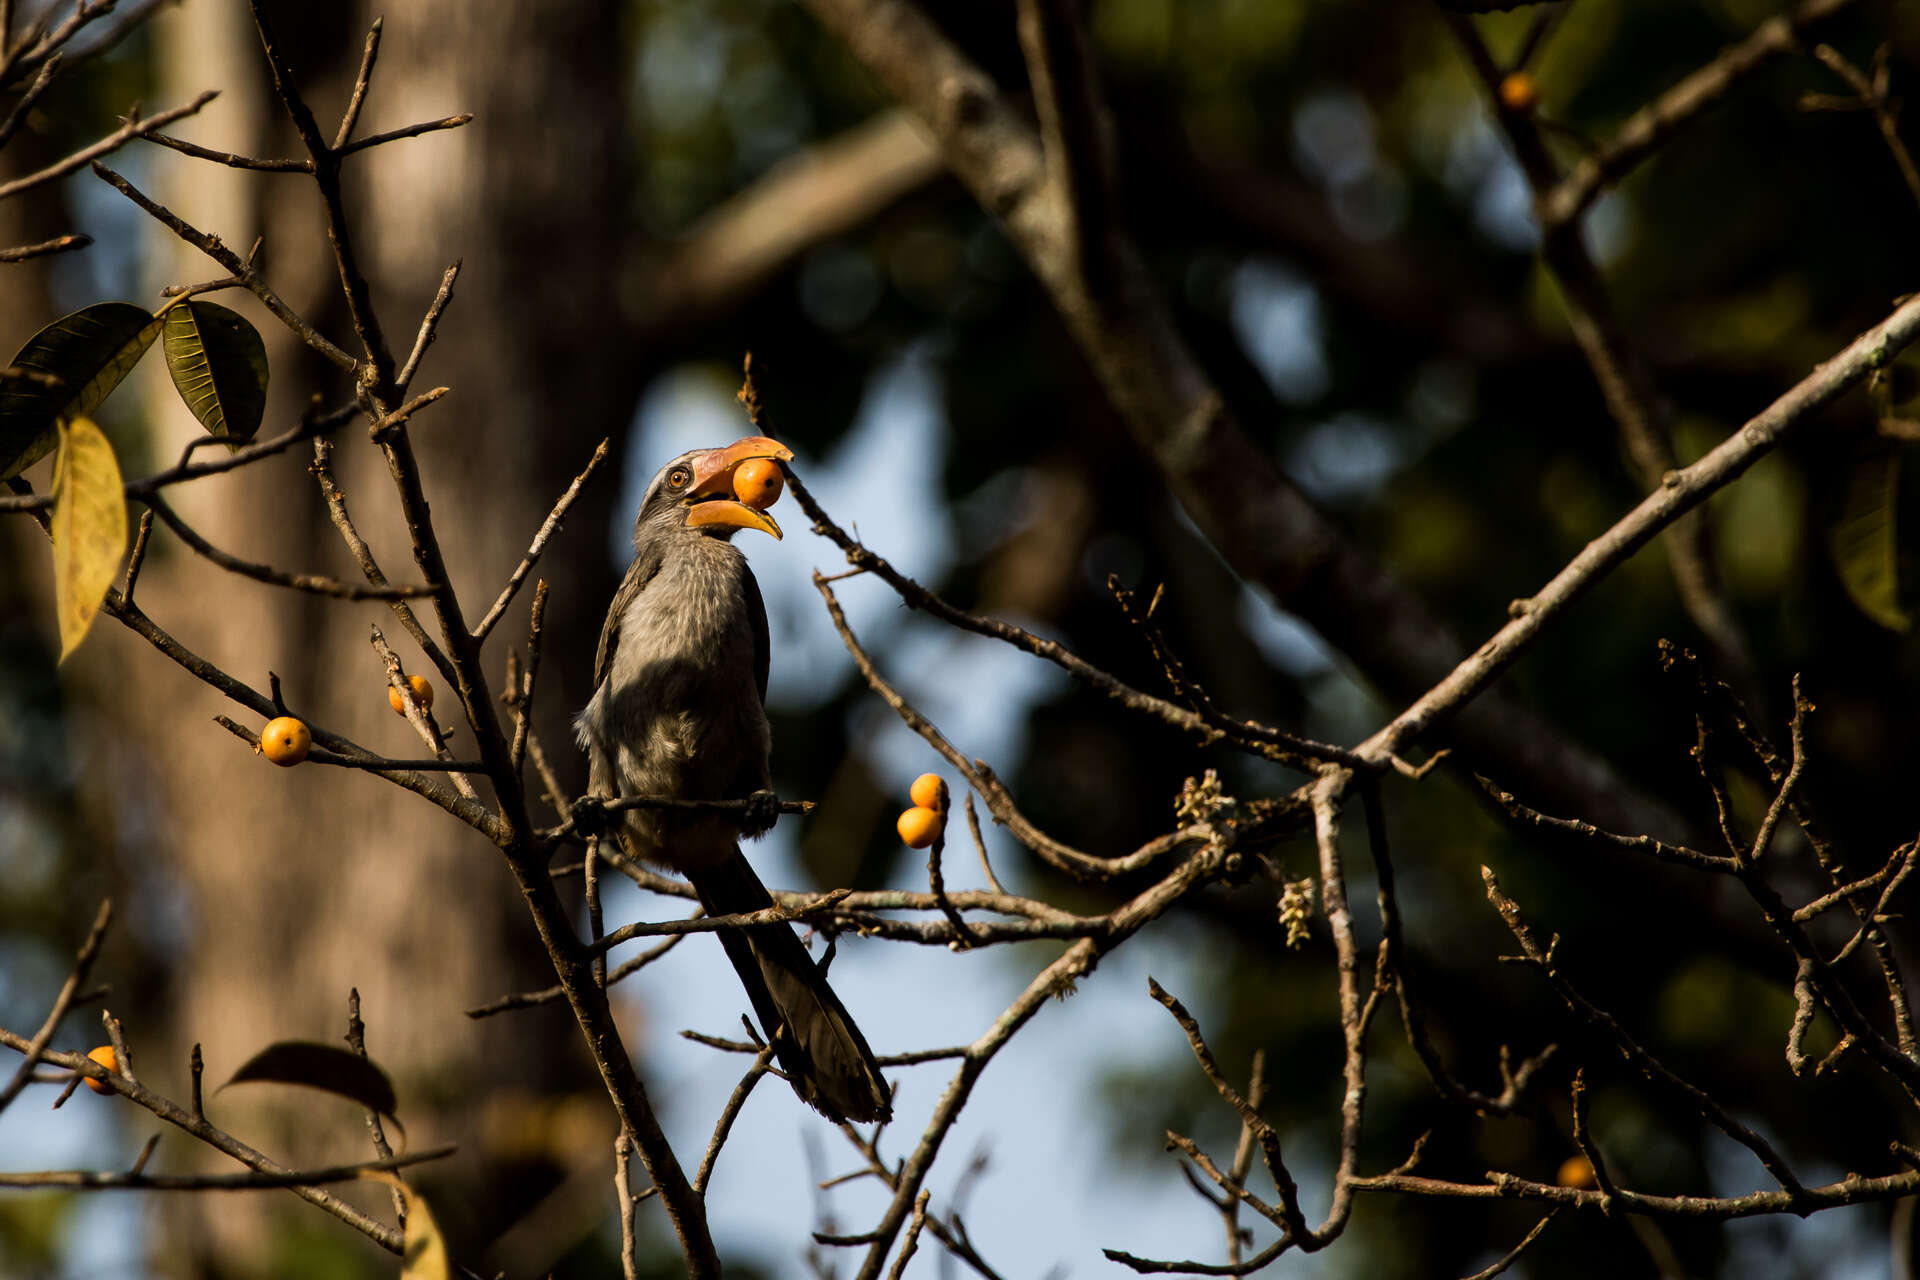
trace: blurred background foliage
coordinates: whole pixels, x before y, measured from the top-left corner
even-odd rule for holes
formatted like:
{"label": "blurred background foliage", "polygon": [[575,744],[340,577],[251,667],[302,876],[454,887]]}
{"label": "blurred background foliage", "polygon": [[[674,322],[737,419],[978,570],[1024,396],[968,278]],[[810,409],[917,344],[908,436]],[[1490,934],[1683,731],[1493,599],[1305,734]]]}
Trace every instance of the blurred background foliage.
{"label": "blurred background foliage", "polygon": [[[1475,640],[1641,496],[1542,268],[1525,185],[1435,8],[1410,1],[1088,0],[1089,19],[1115,112],[1124,209],[1182,326],[1239,416],[1308,491],[1463,636]],[[1172,643],[1223,707],[1330,740],[1356,741],[1395,710],[1303,621],[1240,584],[1171,501],[995,223],[950,179],[934,178],[856,230],[816,244],[737,305],[636,359],[661,403],[724,402],[750,349],[776,430],[807,457],[832,456],[876,388],[905,368],[934,425],[904,443],[931,452],[932,500],[868,532],[918,523],[934,530],[918,572],[956,604],[1031,623],[1133,683],[1158,688],[1151,658],[1114,609],[1105,580],[1165,593]],[[1513,946],[1483,899],[1477,867],[1491,865],[1540,929],[1560,932],[1567,971],[1653,1050],[1783,1146],[1809,1178],[1888,1168],[1887,1140],[1917,1135],[1882,1079],[1850,1062],[1824,1078],[1794,1080],[1783,1062],[1791,964],[1741,899],[1697,877],[1517,838],[1492,818],[1472,782],[1444,770],[1386,793],[1415,959],[1442,1052],[1472,1084],[1493,1084],[1496,1046],[1564,1045],[1527,1119],[1477,1122],[1440,1104],[1386,1014],[1377,1025],[1365,1164],[1391,1168],[1429,1130],[1428,1171],[1470,1180],[1491,1167],[1549,1179],[1571,1148],[1564,1081],[1586,1062],[1600,1142],[1624,1179],[1652,1190],[1736,1193],[1758,1184],[1759,1169],[1584,1036],[1534,976],[1493,962]],[[1591,211],[1588,235],[1624,321],[1675,409],[1683,458],[1702,454],[1920,280],[1920,218],[1868,116],[1800,111],[1803,93],[1844,91],[1809,55],[1752,74]],[[1824,546],[1838,482],[1872,411],[1856,394],[1710,505],[1723,571],[1777,714],[1796,671],[1816,703],[1808,787],[1859,874],[1914,834],[1916,659],[1910,638],[1878,628],[1847,600]],[[662,254],[782,163],[889,106],[836,40],[788,0],[629,0],[606,19],[630,57],[631,227]],[[58,684],[31,570],[0,569],[0,1022],[30,1025],[101,890],[100,842],[140,845],[139,758],[165,746],[116,741],[112,713]],[[992,760],[1039,824],[1071,845],[1111,852],[1166,830],[1181,779],[1214,766],[1242,800],[1284,792],[1298,776],[1181,741],[1064,682],[1025,678],[930,640],[923,620],[895,615],[862,638],[932,666],[901,673],[985,704],[1018,757]],[[1691,690],[1658,670],[1656,641],[1698,647],[1657,546],[1642,552],[1550,630],[1506,681],[1646,792],[1710,831],[1712,806],[1694,767]],[[1267,889],[1204,898],[1162,931],[1209,987],[1204,1023],[1230,1074],[1266,1049],[1270,1111],[1313,1182],[1333,1152],[1339,1054],[1324,933],[1301,955],[1284,950]],[[1766,0],[1583,0],[1570,6],[1534,68],[1561,162],[1781,7]],[[827,802],[800,855],[820,883],[877,885],[918,866],[891,834],[899,781],[862,741],[881,733],[866,689],[844,664],[817,663],[818,681],[774,694],[777,788]],[[1555,1225],[1515,1275],[1885,1275],[1890,1213],[1874,1208],[1718,1227],[1583,1220]],[[1503,1252],[1534,1220],[1523,1208],[1365,1196],[1341,1245],[1310,1263],[1315,1274],[1385,1277],[1465,1274]],[[1073,1172],[1133,1161],[1185,1197],[1157,1137],[1169,1126],[1226,1152],[1230,1118],[1176,1044],[1157,1062],[1103,1080],[1113,1124]],[[87,141],[145,86],[150,43],[140,34],[66,78],[6,160],[18,166]],[[89,1246],[58,1218],[78,1202],[0,1198],[0,1271],[71,1271]],[[1861,65],[1889,41],[1897,93],[1920,67],[1920,8],[1863,2],[1821,33]],[[1010,2],[957,0],[928,7],[1011,94],[1026,92]],[[48,285],[61,306],[133,293],[134,256],[105,237],[91,252],[53,260]],[[1516,48],[1531,12],[1481,19],[1497,57]],[[165,968],[165,912],[121,939]],[[1063,904],[1105,900],[1022,865],[1025,883]],[[564,1274],[611,1275],[604,1239],[581,1247]],[[66,220],[117,218],[76,183]],[[1749,830],[1766,797],[1744,784],[1733,793]],[[1106,1267],[1084,1240],[1067,1256],[1081,1275]],[[638,471],[657,465],[636,406]],[[1278,855],[1295,876],[1312,865],[1304,846]],[[1372,899],[1355,847],[1353,900]]]}

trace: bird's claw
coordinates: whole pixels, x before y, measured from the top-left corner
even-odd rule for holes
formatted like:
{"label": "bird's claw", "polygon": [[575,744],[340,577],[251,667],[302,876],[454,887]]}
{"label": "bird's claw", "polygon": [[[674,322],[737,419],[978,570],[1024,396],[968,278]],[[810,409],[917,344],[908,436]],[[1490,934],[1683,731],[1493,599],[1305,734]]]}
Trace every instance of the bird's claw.
{"label": "bird's claw", "polygon": [[584,796],[575,801],[570,812],[575,832],[589,839],[606,835],[610,825],[609,814],[602,799],[596,796]]}
{"label": "bird's claw", "polygon": [[749,839],[761,837],[774,826],[780,815],[780,800],[772,790],[760,789],[747,796],[741,819],[742,836]]}

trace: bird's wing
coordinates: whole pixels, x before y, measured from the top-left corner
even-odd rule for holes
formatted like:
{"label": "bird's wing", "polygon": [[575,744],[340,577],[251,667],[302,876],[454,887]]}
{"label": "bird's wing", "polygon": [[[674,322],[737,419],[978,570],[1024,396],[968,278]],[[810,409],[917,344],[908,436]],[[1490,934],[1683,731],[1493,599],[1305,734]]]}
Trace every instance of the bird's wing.
{"label": "bird's wing", "polygon": [[594,666],[594,686],[597,690],[605,681],[611,670],[619,639],[621,621],[634,601],[660,569],[663,558],[657,553],[649,554],[643,552],[633,561],[611,600],[599,639]]}
{"label": "bird's wing", "polygon": [[743,567],[743,589],[754,646],[755,677],[761,702],[765,704],[770,668],[770,643],[768,619],[761,594],[751,570]]}

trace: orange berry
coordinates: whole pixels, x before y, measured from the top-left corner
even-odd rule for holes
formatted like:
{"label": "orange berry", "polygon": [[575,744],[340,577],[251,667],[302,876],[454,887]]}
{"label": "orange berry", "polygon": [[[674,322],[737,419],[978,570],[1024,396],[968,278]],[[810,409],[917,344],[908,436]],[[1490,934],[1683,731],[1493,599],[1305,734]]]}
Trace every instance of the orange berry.
{"label": "orange berry", "polygon": [[[423,712],[431,709],[434,698],[433,687],[426,677],[417,674],[406,677],[414,699],[420,706]],[[389,704],[396,714],[405,715],[406,709],[398,689],[389,683],[387,690]]]}
{"label": "orange berry", "polygon": [[913,803],[920,808],[940,813],[947,812],[949,800],[948,786],[939,774],[929,773],[922,775],[913,782],[910,792]]}
{"label": "orange berry", "polygon": [[929,809],[916,806],[902,812],[897,821],[897,830],[903,843],[914,849],[925,848],[933,843],[944,827],[944,819],[942,815]]}
{"label": "orange berry", "polygon": [[[87,1057],[110,1072],[118,1072],[117,1056],[112,1044],[99,1046],[89,1051]],[[107,1094],[113,1092],[112,1085],[84,1076],[83,1081],[88,1088],[97,1094]]]}
{"label": "orange berry", "polygon": [[735,469],[733,475],[733,487],[736,498],[746,506],[763,511],[775,504],[783,492],[784,480],[779,465],[771,459],[760,458],[747,460]]}
{"label": "orange berry", "polygon": [[1577,1154],[1566,1159],[1559,1168],[1556,1178],[1557,1185],[1577,1189],[1595,1189],[1599,1184],[1592,1165],[1584,1154]]}
{"label": "orange berry", "polygon": [[1529,112],[1537,106],[1539,99],[1539,89],[1533,77],[1522,71],[1516,71],[1506,76],[1498,86],[1498,97],[1501,104],[1506,110],[1513,112]]}
{"label": "orange berry", "polygon": [[296,717],[282,716],[268,723],[261,734],[260,749],[273,763],[285,767],[291,767],[306,759],[312,743],[311,733],[307,725]]}

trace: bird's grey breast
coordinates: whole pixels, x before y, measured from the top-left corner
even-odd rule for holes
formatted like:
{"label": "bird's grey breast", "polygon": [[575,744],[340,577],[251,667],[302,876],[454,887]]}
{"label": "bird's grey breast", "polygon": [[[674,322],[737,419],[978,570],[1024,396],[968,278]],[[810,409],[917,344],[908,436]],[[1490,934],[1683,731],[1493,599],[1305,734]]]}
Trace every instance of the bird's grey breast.
{"label": "bird's grey breast", "polygon": [[704,536],[690,539],[666,556],[655,576],[625,604],[608,673],[587,709],[584,726],[610,756],[622,793],[675,795],[684,798],[727,798],[766,785],[769,732],[756,681],[757,621],[748,603],[747,567],[741,554],[727,543]]}

